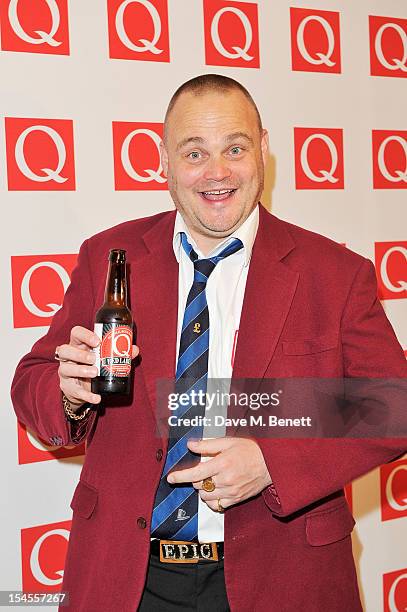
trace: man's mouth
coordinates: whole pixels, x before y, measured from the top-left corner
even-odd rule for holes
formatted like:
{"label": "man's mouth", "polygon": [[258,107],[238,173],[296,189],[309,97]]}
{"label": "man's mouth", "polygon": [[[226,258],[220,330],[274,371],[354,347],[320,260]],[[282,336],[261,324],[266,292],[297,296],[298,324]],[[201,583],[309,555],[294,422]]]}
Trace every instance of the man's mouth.
{"label": "man's mouth", "polygon": [[225,200],[230,197],[235,193],[236,189],[222,189],[218,190],[213,190],[203,191],[199,192],[202,197],[207,200],[212,201],[221,201]]}

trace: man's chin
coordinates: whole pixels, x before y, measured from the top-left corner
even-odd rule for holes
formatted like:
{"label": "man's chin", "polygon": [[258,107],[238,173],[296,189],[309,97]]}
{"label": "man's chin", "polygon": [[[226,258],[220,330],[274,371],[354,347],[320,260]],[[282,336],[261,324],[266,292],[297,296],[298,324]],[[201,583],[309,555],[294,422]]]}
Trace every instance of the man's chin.
{"label": "man's chin", "polygon": [[226,237],[232,234],[242,223],[235,223],[231,225],[224,225],[220,226],[212,225],[209,226],[201,224],[198,230],[201,234],[208,237],[221,239]]}
{"label": "man's chin", "polygon": [[205,232],[209,236],[216,238],[226,237],[235,231],[246,219],[248,215],[244,215],[243,210],[241,214],[231,217],[227,215],[219,215],[218,218],[199,218],[198,220],[201,232]]}

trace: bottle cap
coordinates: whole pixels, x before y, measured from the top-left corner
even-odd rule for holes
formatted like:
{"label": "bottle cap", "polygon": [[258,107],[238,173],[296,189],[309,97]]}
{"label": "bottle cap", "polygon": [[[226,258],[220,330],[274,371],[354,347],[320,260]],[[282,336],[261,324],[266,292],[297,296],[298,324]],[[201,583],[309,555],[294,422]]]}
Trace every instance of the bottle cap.
{"label": "bottle cap", "polygon": [[118,249],[111,249],[109,255],[109,261],[113,263],[125,263],[126,261],[126,250]]}

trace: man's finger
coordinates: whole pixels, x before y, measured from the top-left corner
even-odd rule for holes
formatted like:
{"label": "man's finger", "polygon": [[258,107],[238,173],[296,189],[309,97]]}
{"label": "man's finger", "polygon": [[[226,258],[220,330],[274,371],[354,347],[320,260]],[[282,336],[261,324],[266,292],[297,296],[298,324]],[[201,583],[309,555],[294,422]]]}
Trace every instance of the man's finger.
{"label": "man's finger", "polygon": [[92,378],[96,377],[98,372],[96,366],[89,366],[68,362],[61,362],[59,369],[59,374],[61,378]]}
{"label": "man's finger", "polygon": [[92,331],[80,326],[76,326],[72,328],[70,336],[70,344],[75,346],[79,346],[84,345],[90,348],[94,348],[100,344],[100,338]]}
{"label": "man's finger", "polygon": [[[224,510],[232,505],[236,503],[236,501],[230,499],[224,498],[220,498],[220,502],[223,509]],[[218,512],[219,512],[218,498],[216,501],[211,501],[205,502],[213,511]]]}
{"label": "man's finger", "polygon": [[82,364],[88,364],[92,365],[95,361],[95,355],[92,351],[79,348],[71,345],[66,344],[56,347],[56,352],[61,362],[68,361],[75,363]]}
{"label": "man's finger", "polygon": [[[202,500],[206,502],[209,501],[216,501],[218,498],[223,497],[227,497],[229,494],[228,488],[220,487],[218,489],[217,485],[215,489],[212,493],[208,493],[201,489],[199,491],[199,495]],[[216,485],[216,480],[215,483]]]}
{"label": "man's finger", "polygon": [[138,355],[140,351],[138,346],[134,345],[132,347],[132,359],[133,359]]}
{"label": "man's finger", "polygon": [[213,455],[225,450],[230,447],[233,443],[233,438],[228,438],[225,437],[221,438],[217,438],[202,440],[192,440],[192,439],[188,441],[188,447],[192,452],[201,454],[202,455]]}
{"label": "man's finger", "polygon": [[189,482],[196,482],[215,475],[217,472],[217,463],[216,458],[210,460],[200,464],[192,468],[188,468],[183,470],[174,471],[170,473],[167,477],[167,481],[172,484],[176,483]]}
{"label": "man's finger", "polygon": [[75,383],[69,378],[65,383],[61,385],[61,389],[70,402],[74,403],[84,403],[99,404],[101,400],[101,396],[99,394],[95,394],[90,391],[88,391],[83,387]]}

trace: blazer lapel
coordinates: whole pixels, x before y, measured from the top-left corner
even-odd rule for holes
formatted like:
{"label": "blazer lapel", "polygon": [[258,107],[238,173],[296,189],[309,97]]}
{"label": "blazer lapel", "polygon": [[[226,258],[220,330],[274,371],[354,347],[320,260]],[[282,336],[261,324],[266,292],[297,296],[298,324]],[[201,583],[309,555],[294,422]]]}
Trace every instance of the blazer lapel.
{"label": "blazer lapel", "polygon": [[[260,221],[251,259],[239,328],[232,379],[232,388],[242,390],[245,386],[242,379],[258,379],[260,383],[273,356],[295,293],[299,277],[299,273],[292,270],[281,261],[296,245],[283,222],[271,215],[260,205]],[[238,418],[248,411],[246,407],[233,406],[230,411],[232,417]],[[255,391],[255,385],[251,384],[250,391]],[[233,427],[227,433],[232,433]]]}
{"label": "blazer lapel", "polygon": [[157,387],[157,382],[164,379],[171,382],[174,378],[175,367],[178,303],[178,265],[172,246],[175,213],[165,216],[151,229],[143,237],[145,251],[131,262],[131,302],[135,320],[137,343],[140,347],[141,367],[152,409],[156,413]]}

